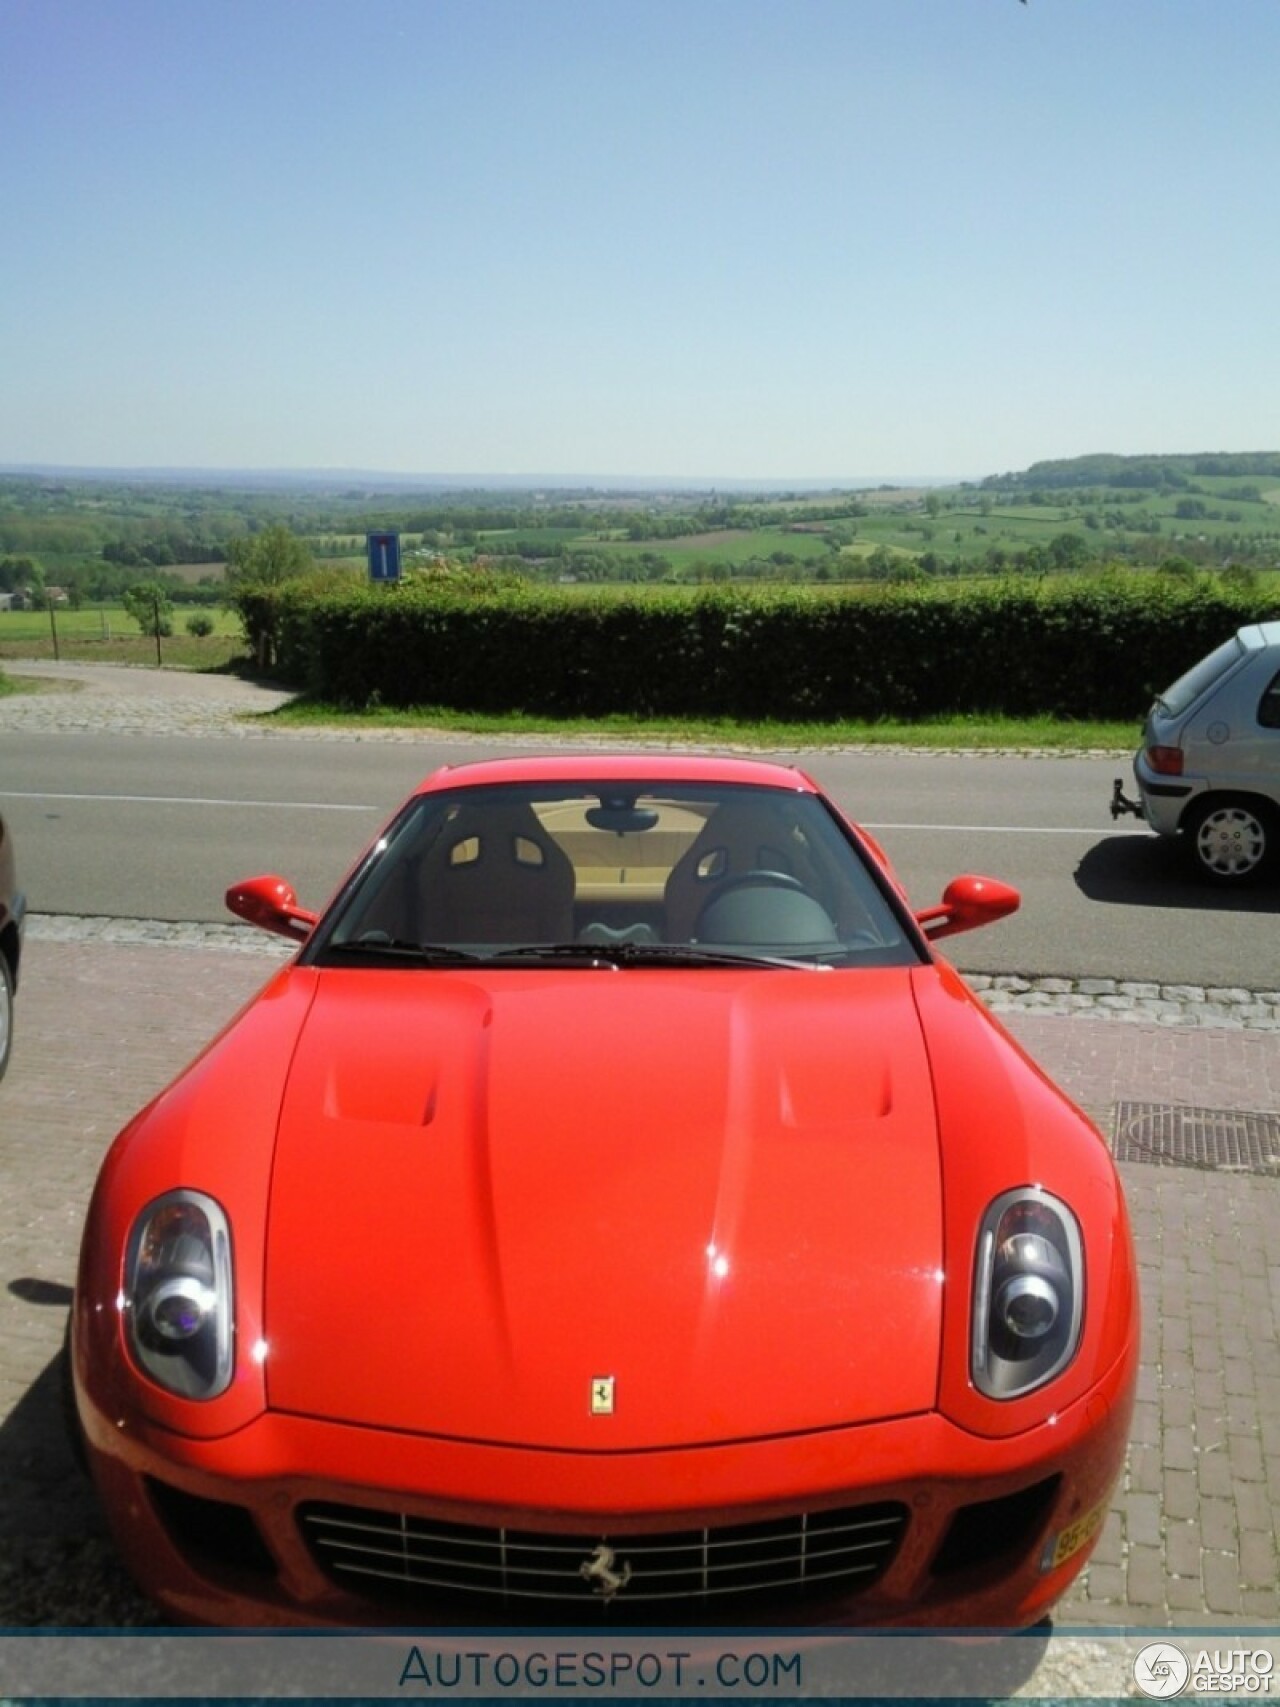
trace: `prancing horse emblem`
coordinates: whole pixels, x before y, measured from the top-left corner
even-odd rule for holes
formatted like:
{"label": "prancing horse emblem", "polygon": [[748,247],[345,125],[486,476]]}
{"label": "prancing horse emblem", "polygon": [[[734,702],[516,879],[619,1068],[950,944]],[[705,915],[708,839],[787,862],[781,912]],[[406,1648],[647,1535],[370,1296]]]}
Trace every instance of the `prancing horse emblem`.
{"label": "prancing horse emblem", "polygon": [[607,1602],[628,1584],[632,1576],[632,1566],[625,1561],[618,1566],[616,1552],[603,1541],[597,1546],[589,1559],[580,1566],[580,1576],[590,1585],[592,1592]]}
{"label": "prancing horse emblem", "polygon": [[590,1393],[590,1410],[592,1415],[612,1415],[615,1407],[615,1378],[611,1376],[601,1376],[592,1378]]}

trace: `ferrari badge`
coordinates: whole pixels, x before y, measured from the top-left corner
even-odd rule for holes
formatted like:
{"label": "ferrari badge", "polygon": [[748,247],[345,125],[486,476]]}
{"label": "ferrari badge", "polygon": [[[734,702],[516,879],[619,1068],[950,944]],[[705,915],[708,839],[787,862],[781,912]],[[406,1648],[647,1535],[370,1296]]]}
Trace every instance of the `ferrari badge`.
{"label": "ferrari badge", "polygon": [[594,1377],[591,1382],[590,1395],[590,1411],[592,1415],[612,1415],[615,1407],[615,1378],[611,1376]]}

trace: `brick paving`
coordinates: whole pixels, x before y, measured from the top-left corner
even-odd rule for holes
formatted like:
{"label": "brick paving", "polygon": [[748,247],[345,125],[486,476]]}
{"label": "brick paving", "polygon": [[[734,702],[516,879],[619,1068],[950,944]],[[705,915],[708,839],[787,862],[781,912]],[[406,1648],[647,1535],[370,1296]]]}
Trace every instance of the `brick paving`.
{"label": "brick paving", "polygon": [[[34,933],[24,970],[14,1059],[0,1097],[0,1624],[148,1622],[155,1616],[123,1579],[87,1488],[76,1472],[63,1438],[55,1368],[84,1206],[100,1159],[116,1130],[257,988],[270,970],[266,959],[220,946],[47,940]],[[1134,1222],[1144,1291],[1143,1371],[1127,1471],[1093,1562],[1057,1615],[1059,1625],[1212,1625],[1280,1622],[1276,1519],[1280,1506],[1280,1253],[1274,1237],[1280,1178],[1127,1163],[1122,1167]],[[1209,1026],[1182,1027],[1030,1012],[1002,1013],[1010,1030],[1105,1130],[1123,1099],[1253,1111],[1280,1111],[1280,1037],[1276,1032]]]}

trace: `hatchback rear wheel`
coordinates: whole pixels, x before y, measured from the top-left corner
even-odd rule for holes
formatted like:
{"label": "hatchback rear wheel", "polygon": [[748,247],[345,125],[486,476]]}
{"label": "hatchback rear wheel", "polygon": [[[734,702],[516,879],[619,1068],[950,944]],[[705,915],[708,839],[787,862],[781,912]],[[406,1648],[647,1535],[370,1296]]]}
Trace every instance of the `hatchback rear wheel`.
{"label": "hatchback rear wheel", "polygon": [[1249,799],[1218,796],[1203,801],[1189,818],[1185,832],[1187,848],[1200,875],[1219,885],[1242,885],[1258,879],[1274,862],[1277,840],[1277,817],[1261,803]]}

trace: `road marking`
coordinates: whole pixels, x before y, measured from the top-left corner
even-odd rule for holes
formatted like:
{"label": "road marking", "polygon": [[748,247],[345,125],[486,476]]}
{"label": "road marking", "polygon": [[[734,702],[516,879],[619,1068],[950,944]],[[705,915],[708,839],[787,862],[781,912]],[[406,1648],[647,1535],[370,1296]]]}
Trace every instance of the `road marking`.
{"label": "road marking", "polygon": [[0,798],[6,799],[40,801],[78,801],[96,803],[152,804],[230,808],[252,808],[274,810],[294,810],[355,813],[374,813],[388,811],[386,807],[315,802],[300,802],[189,797],[73,793],[31,792],[0,790]]}
{"label": "road marking", "polygon": [[[388,807],[362,804],[343,804],[326,802],[230,799],[191,797],[13,791],[0,789],[0,799],[43,801],[78,801],[93,803],[145,804],[350,813],[386,813]],[[1002,835],[1145,836],[1151,833],[1145,825],[1122,828],[1018,825],[1001,825],[912,822],[891,823],[859,820],[872,833],[914,831]]]}
{"label": "road marking", "polygon": [[864,828],[874,833],[889,831],[919,831],[1005,835],[1059,835],[1120,837],[1152,834],[1146,825],[1121,828],[1092,825],[1086,827],[1017,825],[941,824],[937,823],[880,823],[858,819]]}

